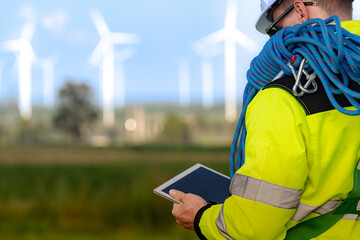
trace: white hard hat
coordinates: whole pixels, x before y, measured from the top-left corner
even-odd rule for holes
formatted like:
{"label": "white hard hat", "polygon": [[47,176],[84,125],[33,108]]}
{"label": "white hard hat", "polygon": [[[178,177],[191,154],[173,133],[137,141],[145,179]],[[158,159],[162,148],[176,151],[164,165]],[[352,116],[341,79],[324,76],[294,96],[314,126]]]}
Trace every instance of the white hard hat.
{"label": "white hard hat", "polygon": [[[261,12],[262,12],[256,24],[256,29],[260,32],[266,34],[265,29],[272,24],[272,23],[267,15],[268,10],[275,4],[280,4],[281,2],[281,0],[261,0]],[[271,15],[270,17],[272,17]]]}
{"label": "white hard hat", "polygon": [[[270,16],[273,12],[274,9],[271,9],[273,10],[269,12],[269,11],[272,7],[276,8],[275,7],[281,4],[282,0],[260,0],[261,2],[261,12],[262,12],[256,24],[256,29],[260,32],[266,34],[266,28],[270,26],[273,22],[272,16]],[[352,0],[353,3],[354,0]],[[267,14],[270,13],[270,15]]]}

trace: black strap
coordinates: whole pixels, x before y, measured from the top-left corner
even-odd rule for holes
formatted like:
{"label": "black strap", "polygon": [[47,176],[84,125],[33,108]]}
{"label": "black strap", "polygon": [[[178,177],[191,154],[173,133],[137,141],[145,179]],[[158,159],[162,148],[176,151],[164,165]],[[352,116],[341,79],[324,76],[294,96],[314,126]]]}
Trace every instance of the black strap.
{"label": "black strap", "polygon": [[[303,108],[306,114],[306,115],[310,115],[331,110],[335,109],[331,103],[319,78],[316,78],[315,80],[318,86],[318,90],[312,94],[305,94],[301,97],[298,97],[293,94],[292,89],[295,83],[294,76],[285,76],[266,85],[263,90],[271,88],[279,88],[285,90],[295,98]],[[335,95],[335,98],[339,104],[343,107],[348,107],[352,106],[352,105],[343,94],[338,94],[340,95]],[[355,91],[360,91],[360,86],[354,81],[349,81],[349,88]],[[306,78],[303,74],[301,81],[304,82],[306,81]]]}
{"label": "black strap", "polygon": [[207,240],[207,238],[203,235],[199,226],[200,220],[203,214],[207,209],[216,204],[217,203],[211,202],[210,202],[199,210],[196,215],[194,221],[194,228],[196,233],[199,238],[199,239],[203,240]]}

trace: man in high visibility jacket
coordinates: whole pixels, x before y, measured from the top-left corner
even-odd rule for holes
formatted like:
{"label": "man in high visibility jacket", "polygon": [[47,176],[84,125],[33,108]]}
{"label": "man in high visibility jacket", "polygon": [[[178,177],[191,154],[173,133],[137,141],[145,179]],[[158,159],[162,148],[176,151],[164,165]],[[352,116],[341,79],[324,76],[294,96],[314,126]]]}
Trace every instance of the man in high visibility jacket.
{"label": "man in high visibility jacket", "polygon": [[[181,202],[181,204],[174,204],[172,213],[178,223],[188,229],[195,230],[200,239],[253,239],[262,240],[285,239],[288,231],[300,223],[333,210],[337,208],[353,188],[354,182],[354,169],[360,169],[360,116],[351,116],[343,114],[333,108],[323,107],[306,109],[289,93],[277,87],[266,87],[256,95],[248,107],[245,118],[247,134],[245,149],[246,163],[234,175],[230,188],[231,195],[223,204],[209,205],[201,197],[172,190],[169,194]],[[260,32],[272,35],[281,28],[301,23],[314,18],[326,19],[335,14],[340,18],[342,27],[355,34],[360,35],[360,21],[352,21],[352,0],[315,0],[311,1],[291,0],[262,0],[263,12],[256,26]],[[360,216],[356,214],[346,214],[335,225],[314,239],[338,240],[345,239],[360,240]],[[323,94],[314,100],[325,98]]]}

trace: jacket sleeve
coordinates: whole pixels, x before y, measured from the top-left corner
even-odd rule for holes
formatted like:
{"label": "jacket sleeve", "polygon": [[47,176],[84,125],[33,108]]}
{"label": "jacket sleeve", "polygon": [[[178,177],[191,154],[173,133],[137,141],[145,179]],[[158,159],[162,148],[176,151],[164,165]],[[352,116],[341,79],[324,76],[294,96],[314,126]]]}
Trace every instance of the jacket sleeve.
{"label": "jacket sleeve", "polygon": [[276,88],[270,88],[259,92],[247,109],[246,118],[247,137],[245,147],[245,165],[237,171],[232,180],[230,188],[231,196],[223,204],[212,206],[203,212],[198,225],[202,235],[209,239],[238,239],[265,240],[284,239],[287,231],[286,225],[295,212],[308,174],[306,145],[309,140],[309,132],[305,114],[302,108],[292,96],[283,90]]}

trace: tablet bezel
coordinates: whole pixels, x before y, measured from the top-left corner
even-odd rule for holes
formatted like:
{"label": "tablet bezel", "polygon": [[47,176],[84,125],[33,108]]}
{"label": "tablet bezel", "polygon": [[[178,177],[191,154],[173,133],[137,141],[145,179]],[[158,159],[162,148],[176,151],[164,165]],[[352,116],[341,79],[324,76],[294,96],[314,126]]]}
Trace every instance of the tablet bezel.
{"label": "tablet bezel", "polygon": [[153,190],[153,191],[155,194],[160,196],[175,203],[176,203],[180,204],[181,202],[173,198],[167,193],[162,190],[166,189],[169,186],[173,184],[191,173],[201,167],[202,167],[212,172],[217,174],[230,180],[230,177],[227,176],[210,168],[203,165],[199,163],[196,164],[177,175],[171,179],[162,184]]}

